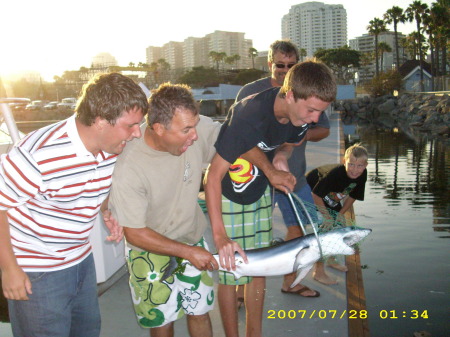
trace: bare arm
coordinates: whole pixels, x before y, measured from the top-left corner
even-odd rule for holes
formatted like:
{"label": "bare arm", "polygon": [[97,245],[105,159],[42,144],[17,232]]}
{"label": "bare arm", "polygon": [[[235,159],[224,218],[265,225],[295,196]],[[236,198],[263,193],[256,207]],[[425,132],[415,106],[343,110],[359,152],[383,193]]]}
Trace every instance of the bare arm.
{"label": "bare arm", "polygon": [[5,298],[15,300],[28,300],[28,294],[32,294],[32,285],[27,275],[18,264],[12,248],[9,226],[6,211],[0,211],[0,264],[3,292]]}
{"label": "bare arm", "polygon": [[222,191],[221,182],[229,168],[230,164],[217,153],[212,160],[205,177],[205,183],[204,185],[206,197],[206,201],[212,229],[214,242],[220,258],[220,265],[228,270],[235,269],[235,260],[234,255],[236,251],[247,261],[246,256],[239,244],[229,238],[226,232],[222,217]]}
{"label": "bare arm", "polygon": [[346,219],[344,214],[347,212],[354,203],[355,201],[355,199],[350,197],[351,196],[347,196],[344,201],[344,203],[338,215],[337,221],[341,222],[344,226],[346,223]]}
{"label": "bare arm", "polygon": [[209,270],[218,269],[218,265],[211,253],[201,247],[187,245],[171,239],[154,231],[149,228],[133,228],[125,227],[124,231],[127,241],[133,245],[147,251],[154,253],[163,255],[180,257],[187,260],[199,270]]}
{"label": "bare arm", "polygon": [[270,162],[265,154],[258,147],[254,147],[241,156],[243,158],[255,165],[264,172],[264,173],[269,180],[272,186],[287,193],[288,193],[294,189],[296,182],[296,178],[288,171],[278,169]]}
{"label": "bare arm", "polygon": [[123,239],[124,234],[123,227],[119,225],[118,221],[113,217],[112,213],[108,207],[109,197],[109,195],[104,201],[101,206],[100,210],[102,214],[104,222],[106,226],[109,230],[110,231],[110,235],[105,239],[108,241],[114,241],[118,243]]}
{"label": "bare arm", "polygon": [[328,137],[330,133],[330,129],[318,126],[316,127],[309,127],[306,136],[306,140],[314,142],[317,142],[323,139]]}

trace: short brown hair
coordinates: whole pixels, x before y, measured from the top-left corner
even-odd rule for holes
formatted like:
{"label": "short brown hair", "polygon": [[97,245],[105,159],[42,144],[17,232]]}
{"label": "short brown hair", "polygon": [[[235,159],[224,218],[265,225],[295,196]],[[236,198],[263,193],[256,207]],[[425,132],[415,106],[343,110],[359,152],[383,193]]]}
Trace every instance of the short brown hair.
{"label": "short brown hair", "polygon": [[181,108],[192,111],[194,115],[198,115],[198,106],[192,94],[191,89],[188,85],[182,84],[172,84],[168,82],[161,85],[156,89],[152,91],[152,94],[149,100],[149,112],[147,116],[147,123],[150,127],[156,123],[159,123],[163,125],[167,128],[169,128],[176,109]]}
{"label": "short brown hair", "polygon": [[299,53],[297,48],[294,43],[288,40],[277,40],[271,44],[270,47],[268,54],[268,62],[273,62],[274,60],[273,58],[276,53],[279,52],[285,55],[289,56],[294,55],[296,58],[297,63],[299,60]]}
{"label": "short brown hair", "polygon": [[78,100],[75,108],[76,114],[76,118],[80,120],[82,124],[89,126],[92,125],[97,117],[107,120],[113,126],[117,119],[121,117],[123,112],[128,112],[136,108],[140,109],[145,117],[148,107],[147,97],[141,88],[129,78],[118,73],[109,73],[107,74],[99,74],[94,77],[87,83],[83,87],[81,95]]}
{"label": "short brown hair", "polygon": [[323,63],[313,60],[308,60],[294,65],[287,73],[282,87],[280,90],[280,97],[285,97],[286,93],[291,90],[293,93],[295,99],[303,99],[305,100],[311,97],[316,97],[325,102],[330,102],[334,101],[336,97],[337,89],[335,78],[331,70]]}

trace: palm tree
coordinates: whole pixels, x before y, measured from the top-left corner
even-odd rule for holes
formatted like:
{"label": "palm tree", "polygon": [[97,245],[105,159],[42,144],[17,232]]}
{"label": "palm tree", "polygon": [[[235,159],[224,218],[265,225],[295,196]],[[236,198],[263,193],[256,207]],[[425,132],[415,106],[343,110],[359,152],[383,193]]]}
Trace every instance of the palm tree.
{"label": "palm tree", "polygon": [[419,57],[420,65],[420,73],[421,91],[425,90],[424,89],[423,76],[423,61],[422,44],[421,33],[422,25],[424,18],[428,15],[429,11],[427,4],[423,3],[419,0],[415,0],[406,10],[405,13],[407,18],[410,23],[415,20],[417,28],[418,38]]}
{"label": "palm tree", "polygon": [[256,49],[252,47],[251,49],[250,47],[248,52],[249,52],[248,56],[252,59],[252,67],[254,70],[255,66],[254,63],[254,59],[257,55],[258,53],[257,49]]}
{"label": "palm tree", "polygon": [[300,61],[303,62],[303,58],[307,56],[307,52],[306,49],[303,48],[299,49],[299,51]]}
{"label": "palm tree", "polygon": [[387,30],[384,21],[378,18],[374,18],[374,19],[370,21],[368,27],[367,25],[367,29],[370,35],[374,35],[375,37],[375,54],[376,70],[375,74],[378,78],[379,72],[378,51],[378,37],[380,33],[388,31]]}
{"label": "palm tree", "polygon": [[155,86],[159,84],[159,80],[158,63],[154,62],[152,62],[149,66],[150,70],[153,74],[154,82]]}
{"label": "palm tree", "polygon": [[235,64],[236,68],[237,70],[238,68],[238,62],[241,58],[240,55],[236,54],[232,56],[234,59]]}
{"label": "palm tree", "polygon": [[164,82],[168,80],[168,70],[169,70],[171,66],[170,65],[164,58],[160,58],[157,62],[158,67],[161,71],[162,79]]}
{"label": "palm tree", "polygon": [[378,49],[381,54],[381,61],[380,63],[381,67],[381,71],[383,71],[385,70],[383,64],[384,53],[387,52],[392,52],[392,49],[390,45],[385,42],[380,42],[378,45]]}
{"label": "palm tree", "polygon": [[[445,70],[446,65],[446,61],[445,57],[446,53],[447,43],[450,37],[450,29],[448,23],[450,20],[450,6],[443,3],[446,1],[440,1],[437,3],[433,3],[429,15],[424,23],[426,30],[429,36],[429,40],[431,55],[431,62],[432,70],[434,69],[437,76],[441,75],[442,71],[440,70]],[[443,58],[441,63],[440,61],[440,54]],[[440,65],[442,62],[442,68]]]}
{"label": "palm tree", "polygon": [[450,20],[450,5],[449,0],[437,0],[438,5],[446,10],[445,11],[444,15],[440,16],[440,21],[443,25],[440,25],[440,31],[438,35],[439,37],[439,43],[441,47],[442,63],[441,61],[442,66],[441,67],[442,75],[447,75],[447,49],[448,45],[447,43],[450,39],[450,28],[448,24]]}
{"label": "palm tree", "polygon": [[383,63],[384,53],[388,53],[392,52],[392,47],[385,42],[381,42],[379,43],[378,44],[378,51],[380,52],[381,56],[380,67],[382,72],[383,71],[387,69],[384,69]]}
{"label": "palm tree", "polygon": [[226,53],[225,52],[221,52],[211,51],[209,52],[209,56],[212,60],[212,61],[216,63],[216,67],[218,73],[219,70],[219,63],[223,61],[226,57]]}
{"label": "palm tree", "polygon": [[400,66],[399,47],[397,28],[398,23],[405,23],[406,19],[406,17],[402,8],[395,6],[391,7],[393,8],[387,10],[383,17],[386,24],[390,24],[393,23],[395,36],[395,40],[396,60],[396,68],[397,70]]}
{"label": "palm tree", "polygon": [[231,66],[234,62],[234,56],[227,56],[224,61],[227,64]]}
{"label": "palm tree", "polygon": [[223,65],[227,57],[227,54],[224,52],[219,52],[218,55],[219,58],[221,63],[222,63],[222,68],[223,70]]}

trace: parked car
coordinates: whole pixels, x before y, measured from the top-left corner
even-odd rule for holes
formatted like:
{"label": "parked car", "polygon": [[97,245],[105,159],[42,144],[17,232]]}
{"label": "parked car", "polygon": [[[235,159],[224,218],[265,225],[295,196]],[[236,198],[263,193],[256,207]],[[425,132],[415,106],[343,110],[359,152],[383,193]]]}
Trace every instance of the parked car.
{"label": "parked car", "polygon": [[58,109],[59,108],[68,109],[72,109],[73,105],[76,104],[77,100],[76,98],[63,98],[61,102],[62,103],[57,104]]}
{"label": "parked car", "polygon": [[27,105],[31,103],[31,100],[27,98],[0,98],[0,103],[4,103],[8,104],[11,110],[14,111],[24,111]]}
{"label": "parked car", "polygon": [[51,102],[50,102],[42,108],[44,108],[44,110],[53,110],[57,109],[57,106],[59,102],[57,101],[53,101]]}
{"label": "parked car", "polygon": [[27,105],[25,109],[28,110],[41,110],[45,104],[45,102],[40,100],[35,100],[37,101],[32,101],[31,103]]}

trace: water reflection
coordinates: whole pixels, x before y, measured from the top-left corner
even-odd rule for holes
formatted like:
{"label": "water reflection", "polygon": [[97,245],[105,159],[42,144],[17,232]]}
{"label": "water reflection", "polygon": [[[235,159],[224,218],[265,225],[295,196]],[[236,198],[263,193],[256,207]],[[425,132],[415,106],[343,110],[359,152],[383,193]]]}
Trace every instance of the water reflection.
{"label": "water reflection", "polygon": [[[448,139],[430,139],[425,135],[420,135],[413,138],[410,134],[399,132],[395,129],[391,130],[380,129],[373,126],[356,126],[353,133],[346,134],[347,142],[361,141],[371,155],[371,162],[368,178],[373,184],[375,188],[380,187],[383,198],[388,199],[388,204],[393,206],[398,204],[398,200],[405,200],[412,209],[433,207],[433,223],[435,231],[450,231],[450,195],[447,190],[449,184],[450,172]],[[348,126],[344,128],[344,133],[353,130]]]}
{"label": "water reflection", "polygon": [[[447,336],[450,329],[450,322],[448,318],[450,295],[448,286],[450,282],[450,262],[448,258],[450,253],[448,241],[441,238],[450,238],[450,197],[448,191],[450,173],[448,140],[440,140],[428,138],[424,135],[416,135],[363,125],[354,127],[354,134],[346,134],[346,139],[351,141],[360,140],[369,151],[368,179],[364,201],[356,203],[355,210],[358,225],[373,229],[371,236],[362,245],[361,262],[364,266],[363,275],[367,309],[370,314],[368,321],[371,336],[412,336],[420,331],[425,331],[432,336]],[[414,310],[427,311],[430,316],[426,319],[402,319],[403,315],[396,319],[383,319],[377,314],[382,310],[404,313]],[[344,127],[344,132],[352,129]]]}

